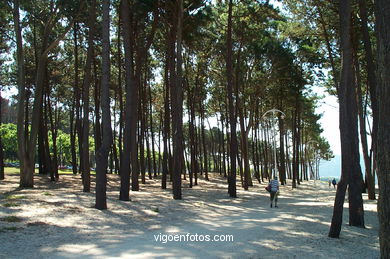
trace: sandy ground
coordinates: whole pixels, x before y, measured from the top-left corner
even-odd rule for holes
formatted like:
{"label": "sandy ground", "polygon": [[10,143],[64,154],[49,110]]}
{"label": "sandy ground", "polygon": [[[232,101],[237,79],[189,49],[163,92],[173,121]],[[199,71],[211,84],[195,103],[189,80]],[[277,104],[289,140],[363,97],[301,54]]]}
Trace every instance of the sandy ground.
{"label": "sandy ground", "polygon": [[[132,201],[128,202],[119,201],[119,180],[117,175],[109,175],[108,200],[109,210],[101,211],[94,209],[94,193],[82,193],[80,176],[63,175],[58,183],[51,183],[47,178],[36,176],[36,188],[27,190],[18,189],[18,176],[8,176],[0,185],[0,258],[174,258],[369,258],[379,258],[378,223],[376,208],[376,201],[368,201],[364,195],[364,202],[366,229],[358,228],[348,226],[348,208],[344,209],[344,220],[340,239],[333,239],[326,237],[329,230],[335,192],[333,188],[329,189],[327,183],[304,182],[298,189],[292,189],[290,185],[280,189],[279,208],[270,208],[268,194],[264,189],[265,184],[257,184],[248,191],[238,188],[238,198],[232,199],[227,196],[227,186],[224,179],[214,176],[210,182],[200,180],[199,185],[193,188],[183,188],[183,201],[172,200],[171,189],[162,191],[159,187],[159,180],[148,180],[147,185],[141,185],[141,192],[131,192]],[[155,240],[164,235],[188,235],[192,235],[185,238],[201,240],[201,235],[210,235],[210,240],[216,235],[233,235],[233,242],[184,241],[185,236],[181,237],[183,242],[164,242]],[[7,222],[8,216],[16,216],[21,222]],[[189,185],[185,180],[183,186]]]}

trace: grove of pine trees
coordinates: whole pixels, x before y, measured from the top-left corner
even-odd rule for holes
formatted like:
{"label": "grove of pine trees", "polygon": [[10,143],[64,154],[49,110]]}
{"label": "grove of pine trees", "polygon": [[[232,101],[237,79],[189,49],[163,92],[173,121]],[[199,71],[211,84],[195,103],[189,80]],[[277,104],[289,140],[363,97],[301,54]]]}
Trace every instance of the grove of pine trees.
{"label": "grove of pine trees", "polygon": [[[332,158],[329,144],[322,134],[321,116],[315,112],[322,98],[313,89],[320,86],[339,99],[342,164],[341,177],[337,190],[329,237],[340,237],[344,200],[348,191],[349,221],[350,226],[365,227],[362,191],[368,191],[368,199],[376,199],[375,180],[377,175],[379,185],[378,202],[381,256],[386,259],[390,254],[390,191],[389,126],[390,74],[390,2],[385,0],[353,0],[331,1],[283,0],[278,3],[284,9],[275,8],[273,1],[247,0],[66,0],[8,0],[0,2],[0,166],[0,179],[5,179],[4,164],[18,160],[20,164],[20,188],[33,188],[35,168],[54,182],[62,180],[57,168],[69,165],[75,177],[82,177],[82,192],[91,192],[91,171],[96,171],[96,209],[107,209],[107,174],[117,174],[120,181],[119,200],[131,201],[131,191],[137,191],[151,179],[159,179],[162,190],[171,189],[174,199],[183,199],[182,186],[196,186],[200,177],[208,180],[216,175],[225,177],[228,196],[237,198],[237,185],[248,191],[253,185],[253,181],[266,182],[276,173],[282,185],[289,184],[296,189],[303,180],[318,179],[318,160]],[[360,169],[360,155],[364,160],[365,170]],[[281,112],[266,113],[273,109]]]}

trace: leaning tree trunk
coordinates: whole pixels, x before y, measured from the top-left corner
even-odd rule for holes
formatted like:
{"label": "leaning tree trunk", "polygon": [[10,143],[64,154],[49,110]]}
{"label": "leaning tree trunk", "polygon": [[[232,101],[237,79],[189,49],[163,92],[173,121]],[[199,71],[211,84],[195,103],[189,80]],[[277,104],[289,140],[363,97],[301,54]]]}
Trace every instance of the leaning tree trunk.
{"label": "leaning tree trunk", "polygon": [[390,136],[389,132],[390,124],[390,68],[389,64],[390,58],[390,32],[389,28],[390,20],[390,2],[386,0],[377,0],[375,3],[377,43],[377,57],[378,63],[377,86],[378,112],[377,141],[376,152],[379,188],[378,213],[380,226],[379,234],[381,258],[390,258],[390,177],[390,158],[389,154],[390,146]]}
{"label": "leaning tree trunk", "polygon": [[107,177],[106,175],[108,162],[108,156],[112,141],[111,119],[110,110],[109,85],[110,79],[110,47],[109,32],[110,34],[109,25],[110,24],[109,13],[110,5],[109,0],[103,0],[103,13],[102,36],[102,69],[101,92],[102,125],[102,140],[101,145],[96,154],[96,199],[95,208],[102,210],[103,209],[107,209],[106,195]]}
{"label": "leaning tree trunk", "polygon": [[349,184],[349,221],[350,225],[364,227],[364,220],[363,205],[361,193],[362,189],[362,178],[359,157],[359,148],[357,122],[357,117],[356,94],[354,84],[353,57],[351,37],[350,33],[351,27],[351,0],[340,1],[339,11],[340,19],[341,51],[342,51],[342,68],[340,84],[338,93],[340,106],[340,133],[341,143],[342,163],[341,180],[337,189],[331,226],[330,228],[329,237],[338,238],[341,230],[343,205],[345,197],[345,189]]}

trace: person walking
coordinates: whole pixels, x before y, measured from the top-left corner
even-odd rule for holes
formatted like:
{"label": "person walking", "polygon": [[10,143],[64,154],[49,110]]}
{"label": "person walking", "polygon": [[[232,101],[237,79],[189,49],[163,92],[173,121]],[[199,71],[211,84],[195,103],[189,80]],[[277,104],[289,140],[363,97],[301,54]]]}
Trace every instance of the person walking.
{"label": "person walking", "polygon": [[335,190],[336,186],[337,183],[335,178],[333,178],[332,183],[334,187]]}
{"label": "person walking", "polygon": [[279,186],[278,178],[276,176],[274,179],[270,181],[269,185],[270,191],[270,206],[272,209],[273,205],[273,201],[275,205],[275,208],[278,208],[277,203],[278,200]]}

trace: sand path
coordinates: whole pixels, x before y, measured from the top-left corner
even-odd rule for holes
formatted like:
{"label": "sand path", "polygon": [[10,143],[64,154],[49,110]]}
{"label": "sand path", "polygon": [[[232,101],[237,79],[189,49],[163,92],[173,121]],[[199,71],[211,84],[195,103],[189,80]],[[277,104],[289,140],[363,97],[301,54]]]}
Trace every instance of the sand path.
{"label": "sand path", "polygon": [[[191,189],[183,188],[183,201],[172,200],[170,190],[160,191],[158,180],[149,180],[147,185],[141,186],[141,192],[131,192],[132,202],[123,202],[118,200],[118,176],[110,176],[108,198],[109,211],[99,211],[93,208],[94,194],[80,192],[81,183],[79,177],[63,176],[60,183],[50,183],[46,178],[36,177],[36,188],[29,190],[17,190],[18,176],[9,176],[0,186],[0,219],[9,216],[15,216],[22,221],[14,223],[0,221],[0,258],[170,258],[196,257],[201,258],[379,258],[378,223],[375,201],[368,201],[364,195],[366,230],[348,226],[348,208],[344,209],[344,222],[340,239],[331,239],[327,237],[332,213],[335,190],[329,189],[327,183],[315,182],[304,182],[297,190],[287,186],[281,188],[279,208],[269,208],[268,196],[264,189],[265,184],[257,184],[247,192],[239,188],[237,199],[228,198],[225,180],[216,176],[211,182],[199,181],[200,185]],[[216,235],[227,235],[234,240],[229,242],[184,241],[184,237],[194,241],[196,233],[201,240],[200,235],[209,235],[211,240]],[[182,242],[163,242],[168,235],[182,235]],[[15,203],[15,206],[3,207],[7,203]]]}

